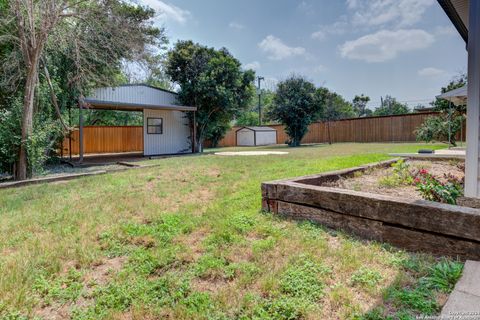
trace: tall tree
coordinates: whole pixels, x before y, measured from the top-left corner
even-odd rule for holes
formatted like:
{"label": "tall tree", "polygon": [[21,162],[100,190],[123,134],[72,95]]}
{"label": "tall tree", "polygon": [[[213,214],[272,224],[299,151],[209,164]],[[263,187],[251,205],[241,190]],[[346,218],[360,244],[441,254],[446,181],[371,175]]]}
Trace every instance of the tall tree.
{"label": "tall tree", "polygon": [[[1,29],[6,30],[0,40],[14,46],[12,51],[3,59],[0,69],[4,85],[8,84],[13,87],[21,87],[23,91],[21,130],[21,142],[16,171],[16,179],[25,179],[28,174],[27,143],[33,132],[33,126],[35,95],[41,71],[45,71],[44,76],[49,79],[48,69],[52,59],[46,54],[50,51],[55,51],[70,63],[70,72],[67,78],[70,89],[82,96],[90,84],[112,81],[112,74],[118,71],[122,60],[137,59],[144,55],[148,44],[155,44],[162,35],[162,30],[152,27],[149,21],[154,14],[153,10],[129,4],[120,0],[13,0],[8,3],[8,9],[0,12]],[[50,92],[54,104],[54,93]],[[53,91],[53,84],[49,89]]]}
{"label": "tall tree", "polygon": [[372,112],[371,110],[367,108],[367,105],[370,100],[370,97],[366,96],[363,94],[359,95],[356,95],[353,100],[352,102],[353,108],[358,117],[364,117],[369,116],[373,113]]}
{"label": "tall tree", "polygon": [[289,145],[295,147],[300,145],[302,139],[308,130],[308,126],[313,122],[318,119],[321,113],[323,104],[319,95],[316,95],[316,90],[315,85],[304,78],[300,76],[292,76],[286,80],[279,83],[278,87],[269,116],[272,119],[285,125],[285,129],[290,139]]}
{"label": "tall tree", "polygon": [[[217,50],[188,41],[179,41],[168,54],[166,65],[166,73],[170,76],[172,81],[179,85],[178,99],[181,104],[197,107],[196,122],[196,146],[200,152],[205,139],[217,140],[226,133],[231,120],[247,108],[250,99],[254,92],[253,82],[254,78],[254,72],[250,70],[242,71],[240,62],[236,59],[224,48]],[[188,115],[192,123],[192,115]]]}
{"label": "tall tree", "polygon": [[329,91],[327,88],[322,87],[318,88],[316,94],[320,97],[319,99],[324,102],[324,107],[321,114],[320,119],[327,121],[340,120],[338,119],[350,118],[355,116],[355,112],[351,103],[347,101],[340,95],[334,92]]}
{"label": "tall tree", "polygon": [[399,102],[393,97],[389,95],[386,95],[381,106],[375,109],[375,110],[372,115],[378,116],[397,115],[406,114],[410,112],[408,105]]}

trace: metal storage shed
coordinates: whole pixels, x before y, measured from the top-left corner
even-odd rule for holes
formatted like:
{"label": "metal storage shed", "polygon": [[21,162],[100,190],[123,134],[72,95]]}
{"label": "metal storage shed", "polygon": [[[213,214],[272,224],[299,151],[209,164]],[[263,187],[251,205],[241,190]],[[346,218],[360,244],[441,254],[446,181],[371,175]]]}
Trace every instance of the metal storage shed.
{"label": "metal storage shed", "polygon": [[236,131],[236,146],[256,146],[276,144],[277,142],[277,131],[270,127],[249,126],[247,127],[242,127]]}

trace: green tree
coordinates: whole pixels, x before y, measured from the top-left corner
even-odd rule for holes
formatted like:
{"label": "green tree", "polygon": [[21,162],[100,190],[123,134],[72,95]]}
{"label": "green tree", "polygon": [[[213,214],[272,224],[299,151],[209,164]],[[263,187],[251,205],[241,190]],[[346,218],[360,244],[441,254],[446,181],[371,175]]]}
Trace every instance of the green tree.
{"label": "green tree", "polygon": [[330,121],[348,118],[355,117],[356,114],[351,103],[347,101],[340,95],[334,92],[329,91],[327,88],[321,87],[323,88],[318,88],[316,94],[318,97],[317,99],[323,103],[323,106],[320,118],[325,121]]}
{"label": "green tree", "polygon": [[408,106],[397,101],[395,98],[390,96],[391,95],[386,95],[385,99],[383,99],[383,104],[379,107],[374,110],[373,115],[378,116],[398,115],[405,114],[409,113],[410,111]]}
{"label": "green tree", "polygon": [[370,97],[366,96],[363,94],[359,95],[356,95],[353,100],[352,102],[353,108],[358,117],[364,117],[372,115],[373,111],[369,109],[368,110],[367,105],[370,100]]}
{"label": "green tree", "polygon": [[258,126],[259,124],[259,117],[258,112],[254,111],[253,112],[251,109],[244,112],[236,119],[235,124],[238,126]]}
{"label": "green tree", "polygon": [[[43,127],[58,131],[56,127],[45,124],[51,120],[63,118],[66,106],[71,106],[93,86],[112,84],[122,77],[122,62],[143,59],[150,54],[149,50],[165,40],[164,31],[153,26],[150,21],[155,14],[153,10],[119,0],[88,0],[84,1],[64,0],[45,0],[39,1],[13,0],[6,2],[6,6],[0,10],[0,108],[10,110],[12,100],[22,99],[21,118],[20,127],[21,137],[19,145],[14,147],[17,151],[16,178],[23,179],[32,173],[31,163],[39,163],[29,158],[46,153],[39,150],[43,147],[39,142],[45,142],[45,148],[52,146],[52,141],[58,139],[58,135],[44,133]],[[5,5],[4,1],[0,0],[0,5]],[[57,121],[57,127],[63,122]]]}
{"label": "green tree", "polygon": [[308,126],[313,122],[318,119],[321,113],[323,104],[318,94],[314,84],[306,80],[300,76],[292,76],[286,80],[280,82],[273,102],[273,107],[270,111],[270,118],[285,125],[285,129],[290,139],[288,144],[294,147],[300,145],[302,139],[308,130]]}
{"label": "green tree", "polygon": [[[197,107],[195,127],[197,134],[196,146],[200,152],[205,139],[214,139],[218,141],[220,137],[224,136],[235,116],[239,116],[247,107],[254,92],[253,82],[255,74],[252,70],[242,71],[240,62],[236,59],[224,48],[217,50],[188,41],[179,41],[167,55],[166,72],[173,82],[177,83],[180,87],[178,94],[179,103]],[[188,117],[192,122],[193,118],[189,113]]]}

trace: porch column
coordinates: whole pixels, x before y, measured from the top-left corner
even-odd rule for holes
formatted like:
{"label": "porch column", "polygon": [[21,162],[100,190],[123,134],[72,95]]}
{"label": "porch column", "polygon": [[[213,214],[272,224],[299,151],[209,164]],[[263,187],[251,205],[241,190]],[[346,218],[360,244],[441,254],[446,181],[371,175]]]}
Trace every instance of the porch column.
{"label": "porch column", "polygon": [[83,124],[83,100],[82,97],[79,101],[79,162],[81,163],[83,162],[84,154],[84,143]]}
{"label": "porch column", "polygon": [[480,198],[480,181],[479,158],[480,134],[480,0],[470,0],[469,5],[469,21],[468,42],[467,46],[468,50],[468,84],[467,129],[467,147],[466,158],[465,181],[465,196],[470,197]]}

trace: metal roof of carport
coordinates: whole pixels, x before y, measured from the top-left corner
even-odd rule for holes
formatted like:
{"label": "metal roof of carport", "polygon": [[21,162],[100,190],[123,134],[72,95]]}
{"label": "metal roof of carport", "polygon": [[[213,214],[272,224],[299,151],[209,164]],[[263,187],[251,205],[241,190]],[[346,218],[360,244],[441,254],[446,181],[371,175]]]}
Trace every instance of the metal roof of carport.
{"label": "metal roof of carport", "polygon": [[186,111],[195,111],[198,109],[195,107],[174,105],[170,105],[162,104],[164,105],[146,104],[124,103],[120,102],[110,101],[105,101],[85,98],[84,102],[92,109],[116,110],[133,111],[141,111],[145,109],[169,110]]}
{"label": "metal roof of carport", "polygon": [[127,84],[114,87],[104,87],[95,89],[92,94],[84,99],[85,107],[89,107],[92,109],[106,109],[113,110],[136,111],[141,111],[145,109],[170,110],[187,111],[196,111],[197,107],[176,105],[177,93],[170,91],[144,84]]}

